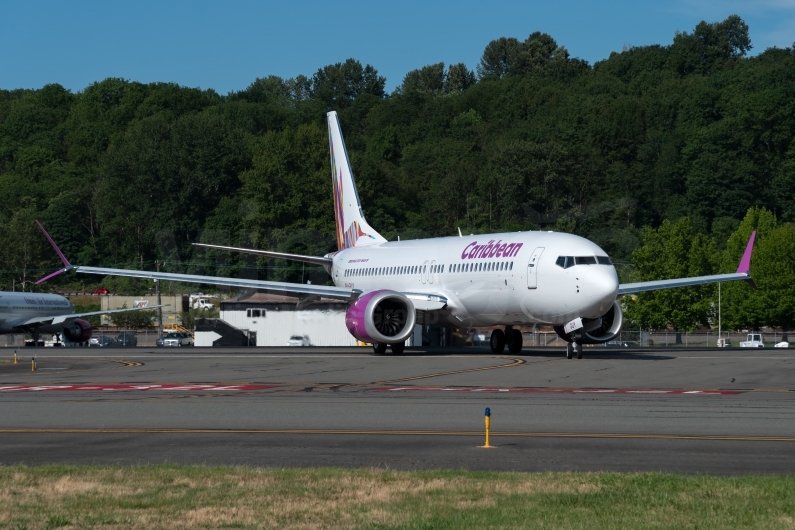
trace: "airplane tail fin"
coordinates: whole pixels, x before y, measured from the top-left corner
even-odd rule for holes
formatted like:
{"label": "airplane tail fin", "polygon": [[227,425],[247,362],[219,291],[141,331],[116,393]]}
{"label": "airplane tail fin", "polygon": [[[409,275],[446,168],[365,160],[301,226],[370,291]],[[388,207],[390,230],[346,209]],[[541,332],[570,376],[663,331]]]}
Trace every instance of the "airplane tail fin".
{"label": "airplane tail fin", "polygon": [[36,285],[40,284],[73,268],[73,267],[51,237],[44,228],[42,224],[36,219],[36,223],[61,260],[64,265],[64,268],[58,270],[42,278],[35,282]]}
{"label": "airplane tail fin", "polygon": [[368,225],[364,217],[350,164],[341,131],[338,117],[336,112],[332,111],[327,113],[334,199],[337,242],[339,250],[356,246],[365,246],[387,242],[384,238]]}

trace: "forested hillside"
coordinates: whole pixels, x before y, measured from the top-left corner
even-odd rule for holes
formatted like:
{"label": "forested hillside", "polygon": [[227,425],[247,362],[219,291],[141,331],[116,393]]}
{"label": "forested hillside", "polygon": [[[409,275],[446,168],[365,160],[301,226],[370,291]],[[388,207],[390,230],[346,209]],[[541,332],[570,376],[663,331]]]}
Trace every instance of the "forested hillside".
{"label": "forested hillside", "polygon": [[[74,263],[153,268],[157,259],[166,270],[238,275],[237,257],[195,251],[190,242],[203,241],[312,253],[334,250],[333,210],[325,112],[338,110],[367,220],[388,239],[450,235],[460,227],[464,232],[540,229],[574,232],[593,239],[618,260],[629,260],[653,229],[687,218],[689,234],[721,253],[751,207],[762,207],[782,225],[795,220],[795,50],[774,48],[747,58],[751,45],[746,24],[735,15],[720,23],[701,23],[691,32],[677,33],[671,43],[627,49],[593,65],[573,57],[549,35],[537,32],[522,40],[501,37],[487,44],[475,73],[463,65],[431,64],[408,73],[393,94],[385,93],[385,80],[374,67],[351,59],[290,80],[265,75],[241,91],[227,94],[163,83],[148,84],[106,78],[75,94],[54,83],[36,90],[0,90],[0,290],[33,279],[58,264],[32,221],[39,218]],[[302,269],[260,267],[260,277],[301,279]],[[721,267],[719,255],[709,267]]]}

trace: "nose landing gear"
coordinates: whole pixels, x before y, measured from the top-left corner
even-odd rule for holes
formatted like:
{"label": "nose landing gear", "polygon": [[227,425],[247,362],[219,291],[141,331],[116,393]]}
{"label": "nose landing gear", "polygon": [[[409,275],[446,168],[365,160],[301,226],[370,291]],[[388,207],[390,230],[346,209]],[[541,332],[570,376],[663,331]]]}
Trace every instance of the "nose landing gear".
{"label": "nose landing gear", "polygon": [[574,342],[569,342],[571,343],[567,343],[567,347],[566,354],[567,359],[572,359],[575,353],[577,358],[578,359],[582,359],[582,344]]}

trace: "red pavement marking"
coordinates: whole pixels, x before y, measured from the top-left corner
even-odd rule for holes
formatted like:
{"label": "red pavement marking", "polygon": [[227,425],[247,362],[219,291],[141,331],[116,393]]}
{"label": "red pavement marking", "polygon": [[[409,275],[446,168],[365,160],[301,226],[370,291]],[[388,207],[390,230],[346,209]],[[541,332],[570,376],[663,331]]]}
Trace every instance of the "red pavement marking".
{"label": "red pavement marking", "polygon": [[485,393],[568,393],[613,394],[656,394],[679,395],[734,395],[742,393],[742,391],[726,390],[698,390],[676,389],[655,390],[645,389],[563,389],[541,388],[506,388],[458,387],[379,387],[371,390],[386,392],[406,391],[456,392]]}
{"label": "red pavement marking", "polygon": [[162,391],[246,391],[267,389],[276,387],[279,385],[230,385],[208,384],[164,384],[160,385],[154,384],[84,384],[82,385],[0,385],[0,392],[26,392],[49,391]]}

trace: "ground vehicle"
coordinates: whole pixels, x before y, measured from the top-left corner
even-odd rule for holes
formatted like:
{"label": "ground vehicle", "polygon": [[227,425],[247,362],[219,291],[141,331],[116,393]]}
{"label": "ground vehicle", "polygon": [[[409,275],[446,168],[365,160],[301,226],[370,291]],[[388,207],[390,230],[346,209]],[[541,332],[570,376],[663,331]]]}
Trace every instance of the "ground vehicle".
{"label": "ground vehicle", "polygon": [[192,309],[210,310],[214,309],[215,305],[210,302],[210,297],[201,293],[196,294],[191,294],[189,298],[189,304]]}
{"label": "ground vehicle", "polygon": [[107,288],[101,287],[96,289],[92,290],[92,295],[107,295],[109,294],[109,290]]}
{"label": "ground vehicle", "polygon": [[89,341],[89,347],[112,347],[117,345],[115,340],[111,337],[107,336],[99,336],[97,337],[92,337]]}
{"label": "ground vehicle", "polygon": [[764,348],[764,344],[763,342],[761,333],[749,333],[747,336],[747,340],[740,342],[739,346],[742,348]]}
{"label": "ground vehicle", "polygon": [[128,332],[124,332],[117,336],[115,340],[118,346],[131,346],[129,347],[137,346],[137,338],[134,332]]}
{"label": "ground vehicle", "polygon": [[310,346],[310,342],[308,336],[304,335],[303,336],[299,335],[292,335],[288,341],[288,346]]}
{"label": "ground vehicle", "polygon": [[473,345],[478,346],[483,346],[488,345],[488,340],[485,333],[481,332],[475,332],[472,338]]}
{"label": "ground vehicle", "polygon": [[163,346],[169,347],[173,347],[192,346],[193,342],[191,337],[188,333],[180,332],[169,332],[163,339]]}
{"label": "ground vehicle", "polygon": [[617,340],[613,340],[615,341],[610,341],[603,343],[603,347],[612,348],[630,347],[628,342]]}
{"label": "ground vehicle", "polygon": [[724,338],[722,337],[718,339],[717,343],[717,347],[730,347],[732,346],[731,339],[729,338]]}

